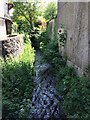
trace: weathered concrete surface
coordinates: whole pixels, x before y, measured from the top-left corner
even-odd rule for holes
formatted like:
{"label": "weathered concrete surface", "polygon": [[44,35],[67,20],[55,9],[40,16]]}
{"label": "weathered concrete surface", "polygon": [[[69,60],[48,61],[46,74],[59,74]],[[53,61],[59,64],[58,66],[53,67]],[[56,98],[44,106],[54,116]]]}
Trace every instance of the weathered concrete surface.
{"label": "weathered concrete surface", "polygon": [[54,25],[55,22],[53,18],[49,23],[48,26],[47,30],[48,28],[48,35],[50,39],[53,39],[54,37],[54,31],[55,23]]}
{"label": "weathered concrete surface", "polygon": [[90,81],[90,1],[88,4],[88,48],[89,48],[88,52],[89,50],[88,55],[88,62],[89,64],[88,66],[89,78]]}
{"label": "weathered concrete surface", "polygon": [[67,56],[67,64],[70,65],[74,66],[75,67],[78,74],[81,75],[82,75],[85,70],[88,66],[88,62],[89,56],[88,57],[90,50],[89,52],[88,39],[88,10],[89,8],[88,7],[88,3],[76,2],[77,3],[73,2],[58,2],[58,8],[57,25],[57,31],[61,26],[62,23],[64,27],[64,28],[67,32],[67,39],[65,47],[63,52],[64,52],[63,54]]}
{"label": "weathered concrete surface", "polygon": [[55,80],[52,74],[52,68],[50,64],[46,63],[41,63],[42,57],[40,56],[42,56],[39,50],[36,54],[35,70],[36,72],[35,82],[35,86],[32,99],[32,113],[30,113],[29,119],[32,120],[30,119],[37,120],[66,120],[66,116],[62,111],[59,105],[59,101],[63,100],[62,99],[62,98],[57,92],[55,88]]}
{"label": "weathered concrete surface", "polygon": [[3,36],[7,35],[6,34],[6,30],[5,19],[3,19],[4,17],[6,7],[5,6],[5,0],[0,0],[0,37]]}

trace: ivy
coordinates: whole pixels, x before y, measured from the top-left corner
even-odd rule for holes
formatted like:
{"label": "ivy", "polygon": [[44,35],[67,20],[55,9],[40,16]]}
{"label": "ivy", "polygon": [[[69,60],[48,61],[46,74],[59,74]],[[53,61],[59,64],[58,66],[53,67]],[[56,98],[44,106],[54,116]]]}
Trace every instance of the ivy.
{"label": "ivy", "polygon": [[58,39],[59,43],[61,46],[65,46],[66,41],[67,37],[67,32],[63,29],[59,29],[58,32]]}

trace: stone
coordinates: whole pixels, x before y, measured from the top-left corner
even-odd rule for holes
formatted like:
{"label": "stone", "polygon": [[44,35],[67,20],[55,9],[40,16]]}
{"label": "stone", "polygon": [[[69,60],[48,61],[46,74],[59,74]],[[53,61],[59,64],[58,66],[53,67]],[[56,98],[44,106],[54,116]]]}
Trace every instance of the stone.
{"label": "stone", "polygon": [[11,58],[12,57],[18,57],[22,52],[24,47],[23,40],[22,36],[20,34],[19,36],[9,37],[7,37],[7,39],[2,41],[1,39],[2,45],[2,56],[5,57],[6,56]]}
{"label": "stone", "polygon": [[[33,93],[32,102],[32,106],[34,106],[34,109],[32,109],[32,117],[33,119],[46,120],[51,120],[53,118],[55,119],[60,118],[65,115],[63,114],[62,116],[62,113],[60,107],[58,103],[59,103],[59,100],[56,98],[60,97],[57,92],[52,81],[54,80],[53,77],[53,75],[49,75],[52,73],[50,72],[49,74],[50,68],[51,70],[51,65],[50,65],[47,63],[38,64],[40,63],[38,62],[35,63],[36,71],[36,77],[34,83],[35,81],[35,88]],[[38,56],[40,60],[40,53],[39,53],[37,54],[36,55],[36,59],[38,59]],[[63,120],[65,119],[61,119],[59,120]],[[58,113],[60,113],[61,111],[61,114]]]}

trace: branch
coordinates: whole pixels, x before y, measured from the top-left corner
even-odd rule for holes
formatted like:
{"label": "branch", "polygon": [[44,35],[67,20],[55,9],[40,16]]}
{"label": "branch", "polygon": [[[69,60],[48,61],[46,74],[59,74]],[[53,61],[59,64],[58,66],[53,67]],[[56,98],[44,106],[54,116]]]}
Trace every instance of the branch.
{"label": "branch", "polygon": [[30,21],[21,9],[19,9],[20,11],[29,23],[30,23]]}

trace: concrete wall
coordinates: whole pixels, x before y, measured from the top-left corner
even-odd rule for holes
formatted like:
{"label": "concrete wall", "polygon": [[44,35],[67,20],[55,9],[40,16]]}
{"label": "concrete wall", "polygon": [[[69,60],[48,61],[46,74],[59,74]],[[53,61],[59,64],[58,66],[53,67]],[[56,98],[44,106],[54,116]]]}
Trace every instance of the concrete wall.
{"label": "concrete wall", "polygon": [[0,37],[3,36],[7,35],[6,34],[6,30],[5,19],[1,19],[4,18],[5,6],[5,0],[0,0]]}
{"label": "concrete wall", "polygon": [[49,24],[48,22],[47,27],[48,36],[50,39],[54,38],[54,33],[55,21],[53,18],[50,22],[49,20]]}
{"label": "concrete wall", "polygon": [[66,44],[64,50],[64,55],[68,56],[67,57],[67,61],[68,65],[72,65],[78,70],[76,70],[79,75],[83,74],[84,70],[85,72],[86,67],[88,67],[88,56],[89,52],[88,43],[88,3],[83,2],[85,3],[76,2],[78,3],[72,2],[74,3],[70,2],[66,2],[68,3],[62,2],[58,2],[58,7],[57,24],[57,28],[58,30],[61,26],[61,23],[64,27],[64,28],[67,32],[67,39]]}
{"label": "concrete wall", "polygon": [[89,42],[88,47],[89,48],[88,52],[89,50],[88,55],[88,63],[89,63],[88,67],[89,75],[89,80],[90,78],[90,1],[88,4],[88,44]]}

